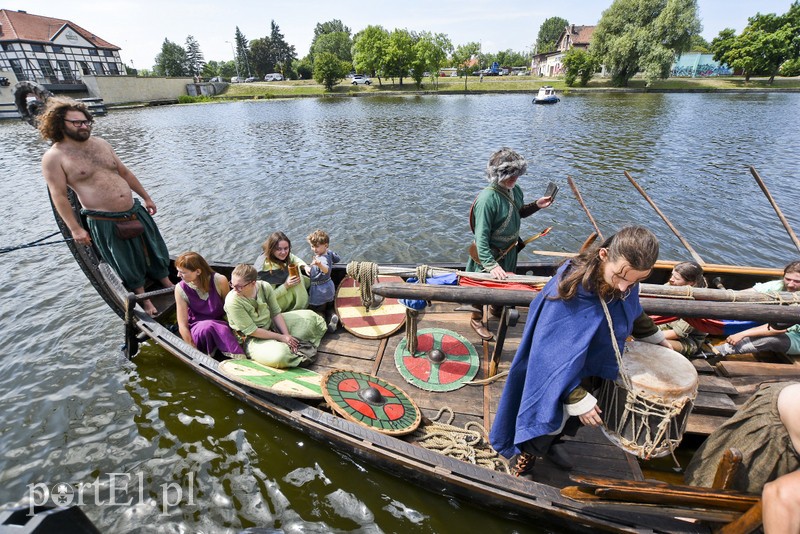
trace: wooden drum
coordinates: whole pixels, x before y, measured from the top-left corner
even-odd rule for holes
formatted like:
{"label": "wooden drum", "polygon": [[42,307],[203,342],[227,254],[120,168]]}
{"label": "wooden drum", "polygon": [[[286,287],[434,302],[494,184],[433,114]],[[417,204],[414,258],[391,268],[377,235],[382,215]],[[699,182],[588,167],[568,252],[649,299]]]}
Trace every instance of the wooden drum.
{"label": "wooden drum", "polygon": [[680,443],[698,388],[698,375],[693,365],[682,355],[665,347],[637,341],[629,341],[625,346],[619,375],[616,381],[604,381],[597,395],[598,405],[602,411],[603,431],[610,440],[625,451],[643,459],[661,457],[672,453]]}

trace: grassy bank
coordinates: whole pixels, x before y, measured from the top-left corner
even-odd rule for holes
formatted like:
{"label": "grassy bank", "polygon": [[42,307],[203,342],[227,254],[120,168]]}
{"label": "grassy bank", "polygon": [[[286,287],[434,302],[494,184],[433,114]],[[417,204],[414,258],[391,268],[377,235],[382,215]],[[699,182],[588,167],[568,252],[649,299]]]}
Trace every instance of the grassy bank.
{"label": "grassy bank", "polygon": [[[608,91],[680,91],[693,92],[699,91],[712,92],[741,91],[800,91],[800,78],[778,78],[770,85],[767,78],[753,78],[747,83],[742,77],[708,78],[672,78],[655,82],[650,88],[646,88],[644,79],[632,79],[628,88],[613,88],[609,79],[595,78],[585,88],[567,87],[562,78],[542,78],[526,76],[508,77],[484,77],[482,83],[477,76],[467,79],[466,91],[475,93],[512,92],[535,93],[542,85],[551,85],[561,92]],[[322,86],[310,80],[230,84],[226,91],[214,99],[249,99],[317,96],[360,96],[364,95],[436,93],[443,94],[464,92],[464,78],[439,78],[434,81],[425,79],[421,89],[417,89],[412,80],[406,79],[401,87],[398,80],[380,80],[374,78],[371,86],[352,86],[344,81],[336,86],[332,92],[326,92]]]}

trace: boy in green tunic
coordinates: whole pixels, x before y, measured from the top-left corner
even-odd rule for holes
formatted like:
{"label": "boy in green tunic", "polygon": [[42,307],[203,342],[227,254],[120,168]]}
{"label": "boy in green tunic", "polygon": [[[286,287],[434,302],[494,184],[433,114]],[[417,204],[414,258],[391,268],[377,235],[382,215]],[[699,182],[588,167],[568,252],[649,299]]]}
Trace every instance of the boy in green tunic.
{"label": "boy in green tunic", "polygon": [[[470,215],[470,225],[474,233],[478,259],[469,258],[466,268],[468,272],[488,272],[496,279],[503,280],[516,270],[520,225],[521,219],[529,216],[541,209],[549,207],[553,201],[553,197],[542,197],[530,204],[524,205],[522,189],[517,185],[518,178],[527,172],[527,163],[524,157],[512,149],[505,147],[492,154],[487,165],[486,174],[489,184],[477,197],[472,207]],[[483,312],[477,309],[472,316],[471,325],[482,339],[489,340],[493,337],[483,324]]]}

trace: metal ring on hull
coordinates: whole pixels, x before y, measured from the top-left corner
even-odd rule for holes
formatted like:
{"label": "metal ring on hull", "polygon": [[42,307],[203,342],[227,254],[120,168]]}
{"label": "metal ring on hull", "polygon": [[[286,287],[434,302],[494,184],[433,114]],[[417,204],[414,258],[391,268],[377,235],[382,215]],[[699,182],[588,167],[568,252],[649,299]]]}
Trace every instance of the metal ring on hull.
{"label": "metal ring on hull", "polygon": [[28,81],[21,81],[16,84],[14,88],[14,99],[16,107],[22,119],[26,121],[33,126],[36,126],[36,118],[43,109],[47,99],[53,96],[51,92],[36,83]]}

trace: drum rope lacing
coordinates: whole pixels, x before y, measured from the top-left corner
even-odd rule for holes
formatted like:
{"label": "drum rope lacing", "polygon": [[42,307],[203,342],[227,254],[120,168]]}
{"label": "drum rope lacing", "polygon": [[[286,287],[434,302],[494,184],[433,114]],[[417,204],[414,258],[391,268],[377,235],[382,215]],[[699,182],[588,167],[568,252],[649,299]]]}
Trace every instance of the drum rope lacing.
{"label": "drum rope lacing", "polygon": [[[650,458],[652,454],[666,448],[677,466],[680,466],[674,452],[680,442],[680,435],[672,436],[671,430],[672,420],[682,412],[687,403],[693,402],[697,391],[692,395],[670,401],[660,396],[647,394],[634,390],[627,372],[614,332],[613,323],[606,302],[600,297],[601,303],[609,326],[612,343],[619,368],[619,373],[626,391],[625,407],[624,414],[636,414],[641,416],[641,423],[633,428],[632,440],[625,437],[619,430],[624,428],[627,422],[625,415],[618,421],[616,434],[623,445],[633,450],[641,450],[636,455],[646,460]],[[611,406],[618,406],[617,401],[619,389],[607,382],[602,386],[614,388],[611,395]],[[651,433],[650,417],[657,417],[659,422],[655,429],[655,434]],[[639,437],[644,437],[644,444],[638,441]]]}
{"label": "drum rope lacing", "polygon": [[377,304],[375,297],[372,292],[372,284],[378,280],[378,264],[371,262],[356,262],[354,261],[347,264],[346,269],[346,274],[354,279],[359,285],[360,294],[362,305],[368,310],[372,306]]}
{"label": "drum rope lacing", "polygon": [[[497,471],[510,473],[508,462],[499,455],[489,444],[485,427],[474,421],[467,422],[463,428],[451,425],[455,416],[453,410],[446,406],[441,408],[429,423],[421,425],[410,436],[411,441],[429,450],[440,453],[452,458]],[[450,413],[445,422],[438,422],[445,412]]]}

